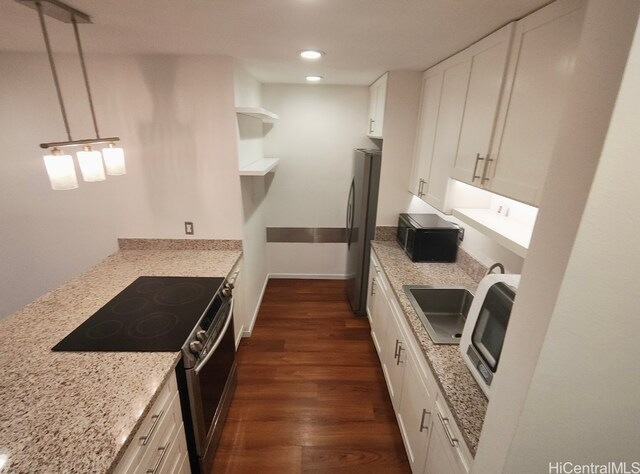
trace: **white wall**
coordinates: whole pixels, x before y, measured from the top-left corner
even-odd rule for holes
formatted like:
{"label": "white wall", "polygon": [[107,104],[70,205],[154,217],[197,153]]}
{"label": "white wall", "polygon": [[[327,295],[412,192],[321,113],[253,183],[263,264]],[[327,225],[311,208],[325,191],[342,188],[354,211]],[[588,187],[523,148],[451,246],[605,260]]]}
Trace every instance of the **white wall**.
{"label": "white wall", "polygon": [[[0,92],[1,96],[0,131],[5,158],[0,161],[1,216],[0,239],[0,295],[0,316],[4,316],[83,271],[117,249],[116,237],[144,237],[173,238],[184,237],[183,221],[194,221],[196,238],[240,239],[242,235],[239,180],[237,172],[232,62],[228,57],[91,55],[86,58],[101,136],[120,135],[126,155],[128,174],[97,183],[82,183],[77,190],[52,191],[48,183],[38,143],[66,139],[47,59],[44,54],[0,53]],[[76,55],[55,55],[74,139],[92,137],[93,132],[81,73]]]}
{"label": "white wall", "polygon": [[638,176],[637,147],[637,111],[640,106],[638,33],[612,121],[611,116],[627,57],[628,47],[637,24],[639,4],[633,0],[617,2],[614,10],[607,0],[589,0],[574,72],[577,78],[567,100],[533,236],[501,356],[501,368],[495,379],[474,467],[474,473],[549,472],[549,462],[564,461],[579,463],[637,460],[638,426],[636,363],[640,355],[637,350],[638,318],[638,253],[634,233],[619,232],[611,239],[611,230],[624,222],[632,222],[640,214],[638,189],[634,179]]}
{"label": "white wall", "polygon": [[[265,213],[269,176],[265,177],[241,177],[241,184],[244,222],[243,227],[243,254],[242,301],[238,310],[241,314],[244,335],[250,335],[257,315],[268,277]],[[248,164],[263,155],[263,125],[261,120],[241,115],[237,115],[238,159],[240,164]],[[261,107],[261,84],[240,65],[236,63],[234,70],[235,103],[237,107]]]}
{"label": "white wall", "polygon": [[[262,89],[263,107],[281,116],[266,135],[264,143],[265,155],[281,158],[270,185],[266,215],[266,227],[345,227],[346,205],[352,172],[353,149],[359,147],[372,147],[373,143],[365,137],[367,122],[368,88],[360,86],[306,85],[279,85],[265,84]],[[300,273],[341,276],[345,274],[346,256],[346,244],[290,244],[268,243],[270,273],[285,275]],[[319,268],[314,262],[332,263]],[[296,258],[291,258],[289,251],[295,251]]]}
{"label": "white wall", "polygon": [[412,165],[415,139],[418,117],[422,79],[422,71],[390,71],[388,75],[386,103],[384,118],[384,136],[380,185],[377,215],[377,226],[396,226],[398,221],[398,214],[406,211],[411,195],[407,192],[409,184]]}

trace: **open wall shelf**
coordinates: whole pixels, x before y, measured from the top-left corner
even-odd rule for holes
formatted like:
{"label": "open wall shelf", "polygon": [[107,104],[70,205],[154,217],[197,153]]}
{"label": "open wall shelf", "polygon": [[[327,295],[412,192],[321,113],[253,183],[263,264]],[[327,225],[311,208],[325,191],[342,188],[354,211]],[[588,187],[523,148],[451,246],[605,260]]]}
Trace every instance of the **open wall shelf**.
{"label": "open wall shelf", "polygon": [[240,169],[240,176],[264,176],[271,171],[273,171],[278,166],[279,159],[275,158],[264,158],[243,166]]}
{"label": "open wall shelf", "polygon": [[490,209],[456,208],[453,211],[453,215],[477,230],[491,238],[501,245],[510,250],[519,256],[525,259],[532,234],[533,227],[521,223],[513,219],[507,218]]}
{"label": "open wall shelf", "polygon": [[279,117],[278,115],[263,108],[259,107],[236,107],[236,113],[253,117],[261,120],[264,122],[271,122],[276,121]]}

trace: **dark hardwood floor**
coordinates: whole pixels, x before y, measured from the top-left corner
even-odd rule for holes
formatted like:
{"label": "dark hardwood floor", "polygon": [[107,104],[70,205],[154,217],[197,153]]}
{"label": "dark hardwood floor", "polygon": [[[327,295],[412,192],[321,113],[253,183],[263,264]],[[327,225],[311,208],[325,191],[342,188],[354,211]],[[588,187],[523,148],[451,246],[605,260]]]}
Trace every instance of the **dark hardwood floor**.
{"label": "dark hardwood floor", "polygon": [[216,474],[233,473],[368,473],[411,473],[376,352],[370,337],[368,319],[352,315],[346,298],[343,281],[317,280],[271,280],[268,285],[251,338],[243,339],[238,351],[238,385],[224,429],[212,472]]}

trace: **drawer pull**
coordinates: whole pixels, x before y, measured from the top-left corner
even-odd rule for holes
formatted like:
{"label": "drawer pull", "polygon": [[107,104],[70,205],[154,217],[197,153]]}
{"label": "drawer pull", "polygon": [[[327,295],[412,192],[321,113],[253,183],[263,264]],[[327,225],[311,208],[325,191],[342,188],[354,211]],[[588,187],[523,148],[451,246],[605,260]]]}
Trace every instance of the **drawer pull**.
{"label": "drawer pull", "polygon": [[149,469],[145,472],[148,474],[156,474],[161,465],[164,458],[169,449],[170,442],[168,442],[165,446],[158,448],[160,455],[157,460],[156,463],[152,469]]}
{"label": "drawer pull", "polygon": [[422,432],[426,429],[428,430],[428,424],[426,427],[425,424],[424,425],[426,415],[430,415],[431,413],[425,409],[423,409],[422,414],[419,431]]}
{"label": "drawer pull", "polygon": [[402,346],[402,342],[399,342],[397,354],[397,364],[398,366],[403,363],[405,362],[401,360],[401,355],[403,350],[405,350]]}
{"label": "drawer pull", "polygon": [[399,355],[398,347],[400,342],[397,338],[396,341],[394,353],[394,359],[397,359]]}
{"label": "drawer pull", "polygon": [[374,277],[372,280],[371,293],[371,295],[375,295],[375,287],[376,281]]}
{"label": "drawer pull", "polygon": [[140,437],[139,439],[142,440],[142,445],[145,446],[147,445],[153,434],[158,425],[158,424],[164,413],[164,409],[163,409],[156,415],[152,415],[153,422],[148,432],[145,436]]}
{"label": "drawer pull", "polygon": [[443,418],[441,414],[438,411],[438,416],[442,424],[446,434],[452,447],[457,447],[460,441],[456,438],[454,438],[450,430],[448,418]]}

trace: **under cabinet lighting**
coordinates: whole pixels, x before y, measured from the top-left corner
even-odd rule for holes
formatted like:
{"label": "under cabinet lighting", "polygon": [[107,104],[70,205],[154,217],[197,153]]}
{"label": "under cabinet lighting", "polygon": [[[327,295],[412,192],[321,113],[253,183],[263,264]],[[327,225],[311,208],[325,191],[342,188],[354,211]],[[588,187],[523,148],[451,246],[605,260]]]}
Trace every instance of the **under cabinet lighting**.
{"label": "under cabinet lighting", "polygon": [[106,180],[102,159],[102,155],[97,151],[92,150],[90,146],[85,146],[83,151],[78,151],[77,156],[84,182],[93,182]]}
{"label": "under cabinet lighting", "polygon": [[306,80],[310,82],[317,82],[321,80],[322,78],[322,76],[315,75],[311,75],[306,77]]}
{"label": "under cabinet lighting", "polygon": [[299,55],[303,58],[306,59],[318,59],[324,55],[325,54],[321,51],[308,49],[310,50],[306,50],[300,51]]}
{"label": "under cabinet lighting", "polygon": [[69,155],[63,155],[59,149],[53,148],[52,154],[43,156],[45,165],[52,189],[55,190],[68,190],[77,188],[78,184],[72,157]]}

